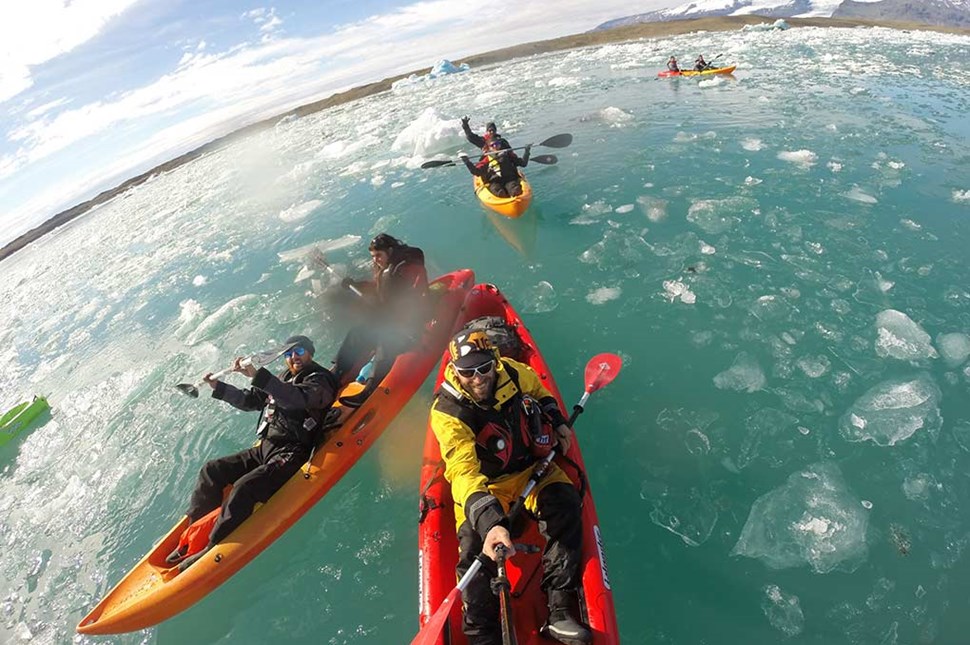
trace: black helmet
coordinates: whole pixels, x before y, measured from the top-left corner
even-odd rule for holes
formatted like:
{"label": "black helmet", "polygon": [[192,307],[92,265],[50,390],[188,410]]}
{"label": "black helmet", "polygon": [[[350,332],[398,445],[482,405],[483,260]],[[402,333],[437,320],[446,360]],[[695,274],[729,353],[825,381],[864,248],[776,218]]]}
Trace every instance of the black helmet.
{"label": "black helmet", "polygon": [[488,122],[485,127],[486,132],[497,132],[496,124],[493,122]]}
{"label": "black helmet", "polygon": [[369,246],[369,251],[387,251],[393,248],[402,246],[404,244],[401,241],[386,233],[381,233],[374,237]]}

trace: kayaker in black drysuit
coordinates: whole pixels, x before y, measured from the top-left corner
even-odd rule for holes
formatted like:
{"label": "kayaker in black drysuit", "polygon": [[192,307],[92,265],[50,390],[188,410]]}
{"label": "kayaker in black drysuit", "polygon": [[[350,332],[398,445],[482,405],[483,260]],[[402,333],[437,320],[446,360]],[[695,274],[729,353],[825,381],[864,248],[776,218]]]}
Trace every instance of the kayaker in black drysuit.
{"label": "kayaker in black drysuit", "polygon": [[[231,455],[209,461],[202,467],[186,513],[192,523],[221,506],[222,510],[212,529],[205,549],[184,559],[185,552],[175,549],[166,560],[184,570],[226,537],[251,515],[257,503],[264,503],[292,477],[307,462],[320,434],[325,414],[334,402],[337,391],[336,380],[330,371],[313,361],[314,345],[306,336],[298,335],[287,338],[286,345],[293,345],[283,354],[287,368],[277,376],[265,369],[241,363],[242,358],[235,358],[232,369],[251,378],[251,387],[244,390],[211,378],[211,373],[204,377],[212,389],[212,397],[243,411],[261,411],[258,432],[260,439],[255,446]],[[223,490],[230,485],[232,489],[223,502]]]}
{"label": "kayaker in black drysuit", "polygon": [[349,331],[338,351],[333,370],[340,388],[354,380],[363,364],[374,354],[373,371],[363,391],[355,395],[341,398],[341,404],[350,408],[359,407],[390,370],[396,357],[415,341],[427,316],[426,301],[428,282],[422,249],[408,245],[386,233],[380,233],[370,242],[369,249],[373,262],[373,280],[357,281],[346,277],[342,282],[343,287],[354,287],[363,293],[370,310],[367,322],[356,326]]}
{"label": "kayaker in black drysuit", "polygon": [[[514,554],[508,506],[522,492],[536,463],[556,448],[562,454],[568,453],[573,434],[556,400],[531,366],[500,356],[484,330],[463,330],[454,336],[448,347],[449,362],[430,413],[430,427],[437,438],[445,468],[444,476],[451,486],[459,545],[458,577],[463,575],[481,552],[495,561],[498,545]],[[543,554],[540,587],[548,599],[549,617],[541,632],[567,645],[584,645],[593,641],[589,629],[574,618],[580,575],[582,536],[581,497],[569,477],[554,461],[526,500],[526,508],[538,518],[540,532],[547,541]],[[463,629],[470,645],[501,645],[499,602],[489,585],[497,570],[492,562],[482,568],[491,575],[476,575],[463,591],[464,610]]]}
{"label": "kayaker in black drysuit", "polygon": [[702,54],[699,54],[695,60],[695,65],[694,67],[695,71],[703,71],[711,68],[712,67],[704,58]]}
{"label": "kayaker in black drysuit", "polygon": [[462,127],[467,140],[482,150],[482,155],[477,163],[473,164],[464,152],[458,154],[472,174],[481,178],[492,194],[498,197],[513,197],[523,194],[518,168],[527,166],[531,152],[531,145],[526,146],[524,155],[520,158],[512,149],[507,140],[497,133],[495,122],[486,123],[486,134],[483,137],[472,132],[468,124],[469,117],[465,116],[461,120]]}

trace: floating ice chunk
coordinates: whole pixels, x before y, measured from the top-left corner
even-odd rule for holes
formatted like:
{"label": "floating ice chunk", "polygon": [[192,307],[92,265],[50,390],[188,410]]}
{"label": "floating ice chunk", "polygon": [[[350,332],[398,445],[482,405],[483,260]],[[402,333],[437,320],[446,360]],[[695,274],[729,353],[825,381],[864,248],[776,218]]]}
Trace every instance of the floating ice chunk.
{"label": "floating ice chunk", "polygon": [[891,446],[910,437],[923,428],[934,440],[942,422],[940,411],[941,392],[933,379],[925,372],[912,378],[891,379],[872,387],[857,400],[841,418],[839,424],[841,435],[850,442],[872,441],[880,446]]}
{"label": "floating ice chunk", "polygon": [[203,309],[199,302],[193,299],[188,299],[180,303],[180,311],[178,321],[178,327],[175,333],[180,337],[196,325],[203,315]]}
{"label": "floating ice chunk", "polygon": [[639,206],[649,220],[655,223],[663,221],[667,216],[667,201],[650,196],[641,196],[636,199]]}
{"label": "floating ice chunk", "polygon": [[702,240],[698,242],[700,247],[700,252],[705,255],[712,255],[716,253],[716,248],[713,246],[708,244]]}
{"label": "floating ice chunk", "polygon": [[731,367],[715,376],[713,384],[720,389],[727,389],[751,393],[763,389],[766,383],[765,375],[757,360],[745,352],[740,352],[736,357]]}
{"label": "floating ice chunk", "polygon": [[906,477],[903,482],[902,487],[903,492],[907,499],[914,501],[925,501],[928,499],[932,489],[936,483],[932,475],[925,473],[919,473]]}
{"label": "floating ice chunk", "polygon": [[708,496],[696,489],[686,491],[676,490],[662,483],[644,482],[641,488],[641,498],[652,503],[653,509],[650,514],[651,521],[681,538],[685,544],[696,547],[704,543],[711,535],[719,517],[717,506]]}
{"label": "floating ice chunk", "polygon": [[958,333],[948,333],[937,336],[936,344],[939,349],[940,354],[949,367],[957,367],[963,364],[970,355],[970,338],[966,334]]}
{"label": "floating ice chunk", "polygon": [[861,203],[870,204],[875,204],[879,201],[874,197],[864,192],[856,185],[851,189],[842,195],[849,199]]}
{"label": "floating ice chunk", "polygon": [[890,308],[879,313],[876,318],[877,338],[875,342],[876,353],[882,357],[888,357],[903,360],[914,360],[937,357],[937,352],[933,347],[929,336],[922,328],[904,313]]}
{"label": "floating ice chunk", "polygon": [[794,151],[783,151],[778,153],[777,158],[781,160],[807,168],[813,165],[817,162],[818,157],[816,153],[806,149]]}
{"label": "floating ice chunk", "polygon": [[895,282],[885,279],[878,271],[874,273],[877,288],[883,293],[887,293],[892,289],[895,284]]}
{"label": "floating ice chunk", "polygon": [[610,106],[601,110],[594,115],[594,118],[607,124],[611,127],[623,127],[635,118],[631,113],[616,107]]}
{"label": "floating ice chunk", "polygon": [[799,635],[804,627],[804,616],[800,604],[799,598],[793,594],[787,594],[776,585],[766,585],[763,589],[765,596],[762,602],[762,608],[771,625],[791,637]]}
{"label": "floating ice chunk", "polygon": [[626,204],[620,206],[615,209],[615,212],[622,214],[630,212],[634,209],[634,204]]}
{"label": "floating ice chunk", "polygon": [[401,153],[409,157],[427,158],[439,153],[451,153],[465,142],[460,127],[454,119],[441,119],[434,107],[428,107],[405,127],[395,138],[391,145],[392,151]]}
{"label": "floating ice chunk", "polygon": [[970,202],[970,190],[954,190],[952,194],[952,201],[959,203],[966,202]]}
{"label": "floating ice chunk", "polygon": [[819,378],[828,372],[831,366],[830,360],[824,354],[816,356],[806,356],[798,359],[797,364],[800,369],[810,378]]}
{"label": "floating ice chunk", "polygon": [[600,305],[619,298],[622,292],[621,287],[600,287],[588,293],[585,299],[592,304],[596,305]]}
{"label": "floating ice chunk", "polygon": [[285,222],[293,222],[303,219],[323,203],[321,200],[311,200],[300,204],[293,205],[279,213],[279,218]]}
{"label": "floating ice chunk", "polygon": [[747,138],[741,141],[742,148],[748,151],[754,152],[762,150],[764,146],[761,140],[756,138]]}
{"label": "floating ice chunk", "polygon": [[731,198],[711,200],[695,200],[688,209],[687,220],[696,225],[708,234],[718,234],[726,232],[739,222],[738,214],[751,212],[759,206],[757,201],[747,197],[731,197]]}
{"label": "floating ice chunk", "polygon": [[522,299],[525,304],[521,310],[525,313],[547,313],[555,310],[558,306],[558,297],[552,284],[546,281],[540,281],[539,283],[527,290]]}
{"label": "floating ice chunk", "polygon": [[788,414],[772,408],[763,408],[748,418],[745,423],[747,433],[742,443],[736,464],[738,468],[743,469],[760,456],[772,467],[781,467],[795,450],[796,435],[794,429],[798,419]]}
{"label": "floating ice chunk", "polygon": [[843,164],[838,162],[832,161],[827,162],[827,167],[834,173],[840,172],[843,168]]}
{"label": "floating ice chunk", "polygon": [[202,286],[207,283],[207,278],[202,275],[196,275],[193,279],[192,284],[197,287]]}
{"label": "floating ice chunk", "polygon": [[325,239],[293,249],[277,253],[279,259],[284,262],[302,261],[309,257],[311,259],[319,254],[344,248],[354,245],[361,240],[361,236],[357,235],[346,235],[335,239]]}
{"label": "floating ice chunk", "polygon": [[852,572],[867,558],[866,536],[868,515],[847,487],[838,466],[829,462],[822,462],[790,475],[784,485],[761,496],[754,502],[740,537],[731,554],[760,559],[770,568],[779,569],[808,565],[817,573],[825,573],[838,569]]}
{"label": "floating ice chunk", "polygon": [[694,304],[696,301],[696,294],[693,293],[686,284],[679,280],[668,280],[663,282],[663,286],[665,291],[665,295],[671,303],[678,299],[685,304]]}
{"label": "floating ice chunk", "polygon": [[747,176],[744,181],[745,186],[752,186],[760,184],[763,180],[751,176]]}

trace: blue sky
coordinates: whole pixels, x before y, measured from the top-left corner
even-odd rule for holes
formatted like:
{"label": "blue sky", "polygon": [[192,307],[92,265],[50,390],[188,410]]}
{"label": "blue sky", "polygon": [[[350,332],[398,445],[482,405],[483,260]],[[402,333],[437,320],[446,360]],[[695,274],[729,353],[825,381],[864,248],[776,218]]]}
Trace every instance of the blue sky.
{"label": "blue sky", "polygon": [[510,45],[583,32],[607,20],[679,4],[674,0],[494,0],[486,3],[461,0],[336,0],[260,2],[217,0],[27,0],[10,3],[0,29],[0,246],[55,214],[162,162],[249,123],[354,86],[431,65],[441,58],[453,59]]}

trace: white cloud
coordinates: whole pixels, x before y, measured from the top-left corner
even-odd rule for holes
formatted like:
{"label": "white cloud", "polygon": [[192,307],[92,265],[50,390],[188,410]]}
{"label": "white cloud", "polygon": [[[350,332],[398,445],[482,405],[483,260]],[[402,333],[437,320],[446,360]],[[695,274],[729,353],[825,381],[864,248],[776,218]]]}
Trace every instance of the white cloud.
{"label": "white cloud", "polygon": [[31,0],[24,2],[15,2],[4,8],[3,18],[0,22],[0,104],[27,89],[33,84],[29,67],[43,63],[67,52],[95,37],[111,19],[119,15],[139,0],[73,0],[69,3],[62,0]]}

